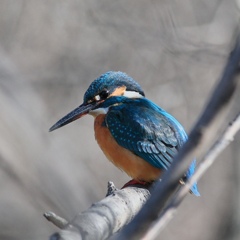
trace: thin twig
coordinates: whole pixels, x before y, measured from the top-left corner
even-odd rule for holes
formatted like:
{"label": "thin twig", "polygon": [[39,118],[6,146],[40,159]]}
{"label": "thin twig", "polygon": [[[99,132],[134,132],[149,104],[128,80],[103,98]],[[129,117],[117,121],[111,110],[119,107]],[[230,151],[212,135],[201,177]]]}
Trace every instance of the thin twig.
{"label": "thin twig", "polygon": [[178,187],[178,182],[184,175],[192,161],[195,157],[199,158],[201,153],[207,152],[208,148],[216,138],[218,135],[219,129],[223,124],[228,109],[230,104],[229,104],[237,84],[237,80],[236,76],[238,72],[240,57],[240,36],[238,36],[233,50],[229,57],[222,75],[222,77],[213,92],[203,113],[200,117],[189,136],[189,141],[187,141],[177,155],[168,171],[163,174],[161,183],[157,184],[150,198],[133,221],[122,230],[116,239],[122,240],[123,239],[142,239],[151,226],[152,223],[158,219],[159,213],[163,211],[165,204],[171,197],[173,193]]}
{"label": "thin twig", "polygon": [[[165,203],[170,200],[173,193],[179,186],[179,181],[187,170],[190,164],[195,157],[199,157],[200,153],[207,152],[208,148],[212,143],[218,134],[218,130],[225,118],[223,114],[227,112],[229,104],[236,86],[237,81],[236,77],[240,58],[240,39],[238,38],[234,49],[228,60],[221,79],[214,91],[204,112],[190,134],[189,140],[180,151],[173,163],[170,169],[163,174],[161,183],[156,185],[151,196],[149,201],[145,205],[135,219],[119,233],[116,239],[142,239],[154,221],[158,219],[159,213],[163,211]],[[75,227],[74,232],[77,240],[81,236],[85,239],[106,239],[130,221],[137,211],[133,210],[137,207],[144,205],[136,202],[144,198],[143,204],[149,196],[149,192],[146,198],[146,189],[132,188],[127,188],[116,192],[94,205],[88,210],[78,215],[71,223]],[[68,228],[58,234],[59,237],[54,239],[69,239],[67,232],[73,232]],[[167,215],[169,219],[174,212],[169,211]],[[126,194],[129,191],[137,191],[132,195]],[[123,209],[119,213],[119,207],[123,202]],[[126,211],[132,211],[131,215],[126,215]],[[112,208],[110,205],[115,203],[116,206]],[[117,220],[121,219],[120,225]]]}
{"label": "thin twig", "polygon": [[61,229],[63,229],[67,227],[68,225],[68,221],[65,219],[59,216],[52,212],[46,212],[45,214],[44,212],[44,217],[49,221],[51,222],[56,226]]}
{"label": "thin twig", "polygon": [[230,123],[219,140],[218,140],[204,157],[192,178],[187,181],[185,185],[178,191],[173,199],[168,205],[163,213],[159,217],[158,221],[153,224],[147,234],[142,238],[148,240],[155,239],[159,233],[168,223],[173,217],[176,212],[177,208],[182,201],[188,193],[191,186],[201,178],[201,177],[213,163],[217,158],[217,157],[234,139],[235,134],[239,131],[240,127],[240,113],[238,113],[237,117]]}

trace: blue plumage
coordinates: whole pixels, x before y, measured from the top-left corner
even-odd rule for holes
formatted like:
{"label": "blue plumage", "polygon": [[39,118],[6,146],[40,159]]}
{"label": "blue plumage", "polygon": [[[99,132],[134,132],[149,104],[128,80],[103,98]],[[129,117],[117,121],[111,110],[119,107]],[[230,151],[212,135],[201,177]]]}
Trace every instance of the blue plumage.
{"label": "blue plumage", "polygon": [[[159,169],[168,169],[170,166],[174,157],[187,139],[187,135],[182,126],[174,117],[146,98],[144,93],[139,84],[126,74],[121,72],[115,72],[111,71],[102,75],[92,82],[85,94],[83,104],[68,114],[51,127],[50,132],[69,123],[89,113],[95,117],[95,123],[98,116],[104,115],[103,122],[100,126],[110,131],[111,139],[113,138],[117,144],[126,149],[134,159],[138,156],[136,161],[143,161],[146,165],[151,167],[151,171],[153,172]],[[196,163],[196,160],[194,160],[186,173],[186,178],[190,178],[193,175]],[[192,193],[198,196],[200,195],[197,188],[196,182],[191,189]],[[114,161],[124,161],[116,156]],[[108,144],[104,144],[104,148],[108,148]],[[101,136],[101,141],[105,141]],[[124,164],[129,164],[129,162],[124,162]]]}
{"label": "blue plumage", "polygon": [[[147,161],[154,166],[158,168],[163,168],[167,169],[171,163],[172,158],[174,154],[170,153],[177,153],[178,145],[178,141],[167,120],[160,114],[150,107],[149,101],[145,98],[132,100],[124,97],[115,97],[116,101],[121,104],[110,108],[106,116],[105,121],[108,128],[115,139],[120,145],[128,149]],[[106,100],[103,104],[104,105],[108,104]],[[170,151],[166,151],[169,147]],[[110,100],[113,101],[114,97]]]}
{"label": "blue plumage", "polygon": [[[173,158],[187,139],[187,135],[182,126],[175,118],[146,98],[140,98],[132,100],[122,96],[118,97],[112,97],[103,102],[99,107],[111,106],[105,118],[105,123],[112,135],[119,145],[131,151],[157,168],[168,169],[172,162]],[[186,177],[189,178],[193,175],[196,163],[194,160],[186,173]],[[195,183],[191,190],[196,196],[200,195],[197,189],[197,185]],[[113,105],[117,103],[119,105]]]}
{"label": "blue plumage", "polygon": [[121,72],[118,72],[110,71],[101,75],[100,77],[93,81],[84,95],[84,102],[88,102],[89,100],[91,101],[96,95],[100,93],[105,89],[109,91],[110,95],[117,87],[126,86],[126,90],[129,91],[127,90],[138,92],[143,96],[144,96],[144,92],[139,84],[132,78],[125,73]]}

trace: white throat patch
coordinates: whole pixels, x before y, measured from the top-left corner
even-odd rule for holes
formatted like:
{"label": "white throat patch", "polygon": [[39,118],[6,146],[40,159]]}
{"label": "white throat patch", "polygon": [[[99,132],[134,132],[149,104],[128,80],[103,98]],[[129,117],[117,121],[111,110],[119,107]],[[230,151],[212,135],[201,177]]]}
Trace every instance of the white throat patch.
{"label": "white throat patch", "polygon": [[96,117],[101,114],[107,114],[107,113],[109,109],[109,107],[105,108],[100,108],[93,110],[92,110],[88,113],[94,117]]}

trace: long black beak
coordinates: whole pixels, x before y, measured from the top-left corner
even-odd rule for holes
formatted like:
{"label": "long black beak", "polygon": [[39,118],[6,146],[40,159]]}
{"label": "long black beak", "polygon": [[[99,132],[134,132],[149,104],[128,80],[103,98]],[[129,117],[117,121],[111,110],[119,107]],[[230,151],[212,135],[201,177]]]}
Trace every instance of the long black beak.
{"label": "long black beak", "polygon": [[76,120],[89,113],[89,111],[95,108],[98,104],[96,103],[84,104],[84,103],[72,111],[62,118],[52,126],[49,130],[49,132],[53,131],[67,124]]}

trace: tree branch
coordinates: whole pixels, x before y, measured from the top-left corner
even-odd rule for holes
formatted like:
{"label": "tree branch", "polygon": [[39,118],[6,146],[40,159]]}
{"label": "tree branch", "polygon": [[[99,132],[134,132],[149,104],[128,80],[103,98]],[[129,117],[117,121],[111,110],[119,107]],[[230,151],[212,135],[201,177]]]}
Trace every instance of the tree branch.
{"label": "tree branch", "polygon": [[226,113],[229,107],[230,100],[232,97],[237,84],[237,80],[236,76],[239,68],[240,54],[240,36],[238,35],[232,52],[229,57],[222,75],[222,77],[214,90],[212,95],[206,107],[189,136],[189,140],[185,143],[183,147],[179,152],[169,170],[164,173],[162,177],[162,181],[158,183],[150,198],[133,221],[122,230],[116,239],[141,239],[146,233],[151,226],[152,222],[157,220],[159,215],[163,210],[166,202],[170,199],[173,193],[178,187],[178,181],[184,174],[195,157],[200,157],[202,153],[207,152],[213,141],[218,136],[219,128],[223,125]]}
{"label": "tree branch", "polygon": [[[204,157],[202,161],[192,178],[188,180],[175,195],[172,200],[167,206],[158,219],[155,223],[153,223],[150,229],[142,239],[154,239],[159,233],[168,223],[173,217],[176,212],[177,208],[182,201],[189,192],[189,190],[194,183],[194,182],[198,181],[201,177],[217,158],[217,157],[234,139],[235,134],[239,131],[240,127],[240,112],[235,119],[230,123],[219,140],[218,140]],[[78,217],[73,220],[70,224],[64,219],[51,212],[48,212],[43,215],[55,225],[61,229],[65,229],[65,230],[52,236],[52,239],[62,239],[66,240],[69,239],[73,240],[78,239],[88,239],[83,235],[78,230],[75,226],[82,224]],[[120,192],[126,190],[118,190],[111,181],[110,183],[109,181],[108,186],[107,196],[118,194]],[[97,237],[88,230],[89,226],[86,225],[84,230],[89,233],[89,239],[104,239],[104,237],[98,233]],[[120,222],[123,220],[121,212],[121,215],[115,214],[112,219],[116,222]],[[132,214],[132,217],[136,215],[144,202],[136,201],[140,204]],[[99,203],[94,204],[98,211],[100,206],[105,205],[104,200]],[[128,221],[125,222],[126,218],[116,229],[115,232],[117,232],[122,226],[127,224]],[[106,229],[100,232],[108,232],[108,238],[111,234],[111,229]],[[96,223],[96,220],[94,216],[92,216],[91,222],[86,223],[89,224]],[[146,191],[146,200],[149,196],[149,193],[146,189],[142,189],[143,193]],[[126,195],[127,199],[134,197],[134,201],[136,200],[136,196]],[[85,212],[86,215],[96,210],[90,209]],[[105,219],[101,217],[98,223],[99,225]],[[113,208],[110,210],[114,213],[117,209]],[[110,198],[115,203],[115,198]],[[137,198],[142,197],[138,193]],[[132,187],[128,190],[132,191]],[[125,210],[122,214],[126,214]],[[113,204],[108,204],[109,207]],[[83,217],[85,216],[81,216],[80,219]]]}
{"label": "tree branch", "polygon": [[[197,179],[202,175],[201,170],[198,170],[196,175],[178,192],[172,197],[179,186],[179,181],[187,170],[190,164],[195,157],[199,157],[202,153],[207,152],[218,134],[219,126],[222,126],[225,118],[224,115],[228,108],[230,100],[236,87],[237,80],[236,78],[240,56],[240,40],[238,36],[234,49],[229,57],[221,79],[215,89],[209,101],[205,110],[193,129],[190,134],[189,140],[182,148],[169,170],[165,172],[161,182],[156,184],[156,186],[153,190],[153,194],[142,209],[141,208],[150,195],[149,190],[133,187],[126,188],[122,190],[115,191],[113,186],[109,191],[111,194],[106,198],[95,204],[85,212],[78,214],[74,220],[70,222],[70,225],[58,234],[53,235],[51,239],[85,239],[107,239],[131,220],[137,212],[141,209],[139,213],[135,219],[121,231],[115,239],[140,239],[144,237],[154,221],[160,216],[165,216],[165,219],[153,228],[153,232],[149,236],[154,236],[171,218],[175,211],[172,207],[164,208],[167,201],[176,206],[181,202],[195,177],[198,176]],[[216,152],[212,156],[216,157]],[[208,169],[205,164],[205,170]]]}
{"label": "tree branch", "polygon": [[199,180],[202,176],[207,170],[214,162],[217,158],[217,157],[234,139],[235,134],[239,131],[240,127],[240,113],[238,113],[237,117],[230,123],[219,140],[218,140],[204,157],[201,163],[195,172],[191,179],[188,180],[185,184],[176,194],[163,212],[159,217],[157,222],[153,223],[151,227],[144,237],[144,239],[149,239],[147,240],[155,239],[159,233],[168,223],[173,217],[176,212],[177,208],[188,193],[192,185]]}
{"label": "tree branch", "polygon": [[69,226],[67,225],[69,225],[67,220],[59,216],[52,212],[46,212],[45,214],[44,212],[44,217],[49,221],[51,222],[56,226],[61,229],[63,229],[67,227]]}
{"label": "tree branch", "polygon": [[[105,239],[109,238],[112,234],[118,231],[126,224],[129,223],[142,207],[150,196],[150,192],[144,188],[132,187],[128,187],[121,190],[117,190],[112,182],[108,184],[108,194],[108,196],[102,200],[98,202],[93,204],[89,209],[77,215],[72,221],[68,223],[64,230],[59,233],[53,235],[50,239],[61,239],[68,240],[66,239],[76,240],[82,239],[87,240],[96,239]],[[51,222],[58,226],[58,219],[61,218],[54,214],[51,214]],[[58,217],[55,219],[53,218]]]}

